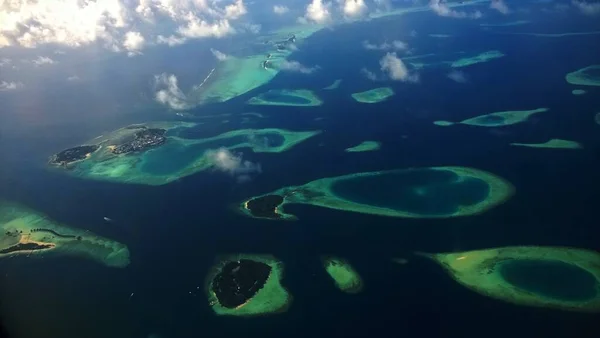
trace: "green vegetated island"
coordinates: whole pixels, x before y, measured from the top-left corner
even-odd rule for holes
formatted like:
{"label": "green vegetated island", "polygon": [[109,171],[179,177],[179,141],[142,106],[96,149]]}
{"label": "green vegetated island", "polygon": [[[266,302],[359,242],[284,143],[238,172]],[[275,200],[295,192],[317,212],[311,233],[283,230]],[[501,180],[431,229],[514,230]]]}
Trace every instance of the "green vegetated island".
{"label": "green vegetated island", "polygon": [[342,81],[341,79],[336,79],[333,83],[323,88],[325,90],[333,90],[339,88],[340,85]]}
{"label": "green vegetated island", "polygon": [[587,312],[600,312],[600,254],[592,251],[565,247],[548,247],[522,246],[495,248],[454,253],[422,254],[438,263],[460,284],[483,295],[519,305],[532,306]]}
{"label": "green vegetated island", "polygon": [[510,111],[496,112],[478,116],[458,122],[443,121],[434,121],[433,124],[440,126],[449,126],[457,124],[486,127],[498,127],[516,124],[526,121],[532,115],[548,111],[548,108],[538,108],[538,109],[519,111]]}
{"label": "green vegetated island", "polygon": [[591,65],[572,72],[567,74],[565,78],[568,83],[573,85],[590,86],[600,86],[600,65]]}
{"label": "green vegetated island", "polygon": [[534,148],[543,148],[564,149],[582,149],[583,147],[581,144],[575,141],[559,139],[551,139],[547,141],[542,143],[510,143],[511,146],[516,146]]}
{"label": "green vegetated island", "polygon": [[110,267],[126,267],[129,263],[129,251],[127,246],[115,241],[95,235],[90,232],[72,228],[56,223],[44,215],[28,208],[10,202],[0,201],[0,259],[18,255],[23,255],[29,257],[36,257],[58,255],[66,255],[77,256],[93,260]]}
{"label": "green vegetated island", "polygon": [[96,138],[82,145],[64,150],[52,156],[49,161],[50,166],[68,174],[86,179],[103,180],[125,183],[153,185],[162,185],[178,179],[213,167],[216,161],[213,151],[222,148],[233,150],[243,148],[248,148],[255,152],[269,152],[276,153],[286,151],[301,142],[320,133],[320,131],[291,131],[273,128],[265,129],[247,129],[235,130],[211,137],[199,139],[191,139],[178,137],[183,132],[195,124],[176,122],[162,123],[154,122],[127,126]]}
{"label": "green vegetated island", "polygon": [[382,87],[360,92],[351,94],[352,98],[356,101],[362,103],[376,103],[384,101],[393,96],[394,92],[392,88],[388,87]]}
{"label": "green vegetated island", "polygon": [[[224,102],[253,90],[271,81],[281,70],[281,66],[303,41],[322,29],[327,29],[332,26],[326,24],[300,23],[295,21],[291,25],[271,30],[262,31],[241,43],[233,50],[227,50],[228,57],[218,63],[208,74],[199,85],[194,86],[186,96],[193,104],[201,104],[219,102]],[[414,5],[400,7],[385,11],[375,11],[358,19],[348,19],[342,24],[350,24],[357,21],[371,20],[391,16],[405,15],[430,11],[429,5]],[[454,8],[467,7],[489,2],[489,0],[475,0],[462,3],[448,3],[447,6]]]}
{"label": "green vegetated island", "polygon": [[281,281],[283,277],[284,265],[274,257],[267,255],[258,255],[238,254],[219,258],[217,263],[208,274],[205,285],[205,289],[209,303],[215,313],[219,315],[244,316],[257,316],[285,312],[289,307],[293,298],[282,285]]}
{"label": "green vegetated island", "polygon": [[360,152],[375,151],[380,149],[381,148],[381,144],[379,142],[375,141],[364,141],[358,145],[345,149],[346,152]]}
{"label": "green vegetated island", "polygon": [[327,273],[333,280],[337,288],[344,292],[351,293],[357,293],[361,291],[363,287],[363,283],[361,277],[355,270],[352,265],[343,259],[336,257],[323,257],[322,260],[323,265]]}
{"label": "green vegetated island", "polygon": [[512,196],[514,188],[509,182],[493,174],[481,170],[464,167],[427,167],[373,172],[365,172],[318,179],[299,186],[284,187],[266,194],[250,198],[239,205],[240,212],[251,217],[276,220],[296,220],[296,216],[284,212],[285,204],[305,204],[346,211],[384,216],[414,218],[440,218],[464,216],[481,213],[502,203]]}
{"label": "green vegetated island", "polygon": [[277,89],[273,89],[247,100],[247,104],[254,105],[263,105],[286,106],[317,106],[322,105],[322,101],[313,91],[302,89],[293,90]]}

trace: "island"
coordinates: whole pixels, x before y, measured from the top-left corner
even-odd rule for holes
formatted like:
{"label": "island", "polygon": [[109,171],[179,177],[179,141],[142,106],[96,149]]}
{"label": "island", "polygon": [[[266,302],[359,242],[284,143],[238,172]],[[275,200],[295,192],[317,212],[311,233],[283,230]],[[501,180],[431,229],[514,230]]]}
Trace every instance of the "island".
{"label": "island", "polygon": [[178,123],[156,123],[128,126],[101,136],[85,144],[95,144],[99,148],[93,153],[87,153],[83,159],[66,163],[56,159],[62,156],[53,155],[50,160],[50,168],[54,168],[70,175],[86,179],[102,180],[123,183],[154,185],[166,184],[201,171],[213,168],[215,164],[215,159],[210,152],[222,148],[233,150],[247,148],[255,152],[265,152],[276,153],[286,151],[298,144],[320,133],[320,131],[291,131],[273,128],[261,129],[243,129],[230,131],[219,135],[205,138],[187,138],[183,137],[189,130],[195,128],[196,124],[176,122]]}
{"label": "island", "polygon": [[517,146],[535,148],[544,148],[565,149],[581,149],[584,147],[577,142],[568,140],[558,139],[551,139],[547,141],[542,143],[510,143],[511,146]]}
{"label": "island", "polygon": [[599,112],[595,114],[594,119],[595,123],[599,125],[600,125],[600,112]]}
{"label": "island", "polygon": [[380,149],[381,145],[379,142],[375,141],[365,141],[356,146],[345,149],[346,152],[358,152],[375,151]]}
{"label": "island", "polygon": [[251,198],[239,204],[237,210],[248,217],[275,220],[297,220],[296,216],[284,211],[284,204],[306,204],[339,210],[391,217],[420,218],[443,218],[473,215],[484,212],[504,202],[514,194],[514,188],[510,183],[495,175],[478,169],[463,167],[427,167],[358,173],[318,179],[299,186],[284,187],[272,192]]}
{"label": "island", "polygon": [[587,93],[585,90],[579,89],[574,89],[573,91],[572,89],[572,94],[578,96],[583,95]]}
{"label": "island", "polygon": [[323,88],[325,90],[333,90],[339,88],[340,85],[342,81],[341,79],[336,79],[333,83]]}
{"label": "island", "polygon": [[207,277],[205,287],[209,303],[215,313],[219,315],[246,316],[257,316],[285,312],[289,307],[292,301],[292,297],[280,282],[283,277],[283,263],[271,256],[265,255],[254,255],[239,254],[218,258],[216,265],[212,268]]}
{"label": "island", "polygon": [[323,257],[322,259],[323,265],[327,273],[333,280],[337,288],[344,292],[354,294],[360,292],[364,286],[360,276],[348,262],[340,258],[334,257]]}
{"label": "island", "polygon": [[434,121],[433,124],[440,126],[451,126],[457,124],[486,127],[498,127],[511,125],[527,121],[529,117],[535,114],[548,111],[548,108],[538,108],[538,109],[518,111],[508,111],[496,112],[478,116],[458,122],[442,121]]}
{"label": "island", "polygon": [[590,86],[600,86],[600,65],[592,65],[586,67],[567,74],[565,78],[568,83],[573,85]]}
{"label": "island", "polygon": [[419,254],[440,264],[454,280],[466,287],[485,296],[520,305],[552,308],[556,309],[589,312],[600,312],[600,253],[576,248],[557,247],[515,246],[454,253]]}
{"label": "island", "polygon": [[382,87],[360,92],[351,94],[352,98],[356,101],[362,103],[378,103],[386,100],[394,95],[393,89],[389,87]]}
{"label": "island", "polygon": [[322,100],[315,94],[312,91],[303,89],[292,90],[278,89],[273,89],[252,98],[247,101],[247,104],[252,105],[263,105],[286,106],[318,106],[323,104]]}
{"label": "island", "polygon": [[67,149],[66,149],[54,155],[50,158],[49,162],[55,165],[65,166],[90,158],[93,153],[100,149],[100,145],[82,145]]}
{"label": "island", "polygon": [[495,50],[490,50],[492,51],[487,51],[471,57],[464,58],[454,61],[448,62],[452,68],[460,68],[469,66],[480,63],[488,62],[492,60],[500,58],[504,56],[502,52]]}
{"label": "island", "polygon": [[498,23],[483,23],[478,26],[485,27],[504,27],[517,26],[529,24],[531,23],[531,21],[525,20],[519,20],[515,21],[506,22]]}
{"label": "island", "polygon": [[0,201],[0,259],[18,255],[35,258],[40,257],[50,257],[56,255],[76,256],[90,259],[110,267],[126,267],[129,263],[129,252],[126,245],[95,235],[90,232],[72,228],[56,223],[44,215],[21,205],[5,201]]}

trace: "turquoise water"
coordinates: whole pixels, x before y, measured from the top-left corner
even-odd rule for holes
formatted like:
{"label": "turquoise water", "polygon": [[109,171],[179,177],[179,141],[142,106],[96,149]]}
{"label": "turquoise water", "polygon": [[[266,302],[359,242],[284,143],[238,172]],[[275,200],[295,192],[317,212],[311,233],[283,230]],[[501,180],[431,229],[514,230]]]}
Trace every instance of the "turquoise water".
{"label": "turquoise water", "polygon": [[479,118],[477,122],[482,124],[494,126],[495,125],[501,125],[505,120],[505,118],[501,116],[495,115],[489,115]]}
{"label": "turquoise water", "polygon": [[500,263],[500,272],[505,280],[514,285],[520,288],[540,295],[562,300],[567,301],[578,301],[590,299],[596,297],[596,279],[591,273],[576,266],[559,261],[541,260],[525,260],[512,260]]}
{"label": "turquoise water", "polygon": [[176,173],[185,169],[195,161],[203,156],[204,153],[209,150],[216,150],[223,147],[228,148],[232,148],[241,145],[247,145],[251,144],[260,147],[277,147],[283,144],[284,137],[276,133],[257,133],[251,134],[239,135],[221,139],[204,142],[200,140],[195,144],[185,144],[180,141],[169,139],[167,143],[160,147],[149,151],[142,155],[141,171],[156,175],[167,175]]}
{"label": "turquoise water", "polygon": [[355,202],[425,215],[445,215],[454,213],[459,205],[473,205],[483,200],[488,196],[489,188],[485,182],[477,179],[468,178],[458,182],[454,182],[458,176],[453,173],[446,171],[426,169],[415,170],[354,178],[346,180],[342,180],[332,184],[332,192],[336,195]]}
{"label": "turquoise water", "polygon": [[273,90],[262,94],[258,97],[266,101],[273,102],[278,102],[290,104],[299,104],[301,105],[306,104],[310,104],[311,101],[301,97],[290,95],[278,90]]}
{"label": "turquoise water", "polygon": [[142,155],[141,171],[156,175],[166,175],[173,174],[185,169],[196,160],[202,157],[207,150],[215,150],[224,147],[230,147],[247,142],[248,137],[244,135],[229,138],[194,144],[185,144],[170,138],[167,143],[160,147],[149,151]]}

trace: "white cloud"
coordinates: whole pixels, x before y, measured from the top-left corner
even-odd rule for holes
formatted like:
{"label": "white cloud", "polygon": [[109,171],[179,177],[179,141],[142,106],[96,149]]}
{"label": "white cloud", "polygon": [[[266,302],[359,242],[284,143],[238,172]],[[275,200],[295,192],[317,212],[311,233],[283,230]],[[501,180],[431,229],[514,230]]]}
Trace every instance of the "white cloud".
{"label": "white cloud", "polygon": [[13,45],[32,48],[45,44],[57,44],[75,48],[98,43],[115,52],[124,51],[130,53],[139,53],[146,44],[145,40],[154,40],[171,46],[183,43],[188,38],[222,37],[235,33],[234,22],[248,13],[243,0],[51,0],[0,0],[0,48]]}
{"label": "white cloud", "polygon": [[158,44],[166,44],[170,46],[175,46],[180,45],[186,42],[187,40],[188,39],[182,37],[178,37],[173,35],[166,37],[162,35],[158,35],[157,40]]}
{"label": "white cloud", "polygon": [[279,69],[283,71],[296,72],[304,74],[308,74],[312,73],[317,70],[318,70],[318,66],[310,67],[305,66],[300,63],[297,61],[291,61],[283,60],[277,65]]}
{"label": "white cloud", "polygon": [[178,28],[178,33],[185,37],[190,38],[223,37],[235,33],[234,28],[230,24],[228,20],[220,20],[214,23],[209,23],[196,17],[190,19],[186,26],[182,26]]}
{"label": "white cloud", "polygon": [[235,154],[225,148],[221,148],[217,150],[210,150],[206,152],[206,155],[215,168],[220,171],[226,172],[236,177],[239,183],[249,181],[251,174],[257,174],[262,172],[260,164],[249,162],[251,161],[244,161],[241,154]]}
{"label": "white cloud", "polygon": [[385,42],[382,43],[378,45],[376,44],[371,43],[367,40],[366,40],[364,41],[363,42],[363,47],[368,50],[381,50],[385,51],[390,50],[404,50],[408,49],[408,45],[405,43],[401,41],[397,40],[392,41],[391,43]]}
{"label": "white cloud", "polygon": [[373,72],[365,68],[363,68],[362,67],[361,72],[364,76],[370,80],[375,81],[379,80],[378,79],[377,75]]}
{"label": "white cloud", "polygon": [[69,76],[67,79],[67,81],[72,81],[70,82],[78,81],[81,79],[76,75],[72,75],[74,76]]}
{"label": "white cloud", "polygon": [[437,15],[445,17],[460,18],[469,18],[474,19],[481,18],[482,14],[480,11],[468,12],[454,10],[450,8],[447,4],[441,2],[441,0],[431,0],[429,6]]}
{"label": "white cloud", "polygon": [[276,14],[281,15],[286,13],[289,12],[289,8],[285,6],[281,5],[274,5],[273,8],[273,12]]}
{"label": "white cloud", "polygon": [[329,2],[324,3],[323,0],[312,0],[312,2],[307,6],[306,11],[304,16],[299,19],[300,22],[308,23],[311,22],[319,24],[323,24],[329,22],[331,19],[331,13],[330,11],[331,3]]}
{"label": "white cloud", "polygon": [[176,75],[163,73],[159,75],[155,75],[155,86],[157,90],[155,94],[155,100],[160,103],[165,105],[174,110],[183,110],[191,108],[191,107],[185,94],[179,89]]}
{"label": "white cloud", "polygon": [[600,2],[596,2],[592,3],[584,1],[576,0],[572,0],[572,4],[576,7],[583,13],[587,15],[595,15],[600,14]]}
{"label": "white cloud", "polygon": [[243,2],[243,0],[236,0],[235,3],[226,6],[225,9],[225,18],[229,19],[234,20],[239,18],[247,13],[247,10]]}
{"label": "white cloud", "polygon": [[507,14],[510,13],[510,10],[504,1],[505,0],[492,0],[491,5],[490,3],[490,8],[494,9],[503,14]]}
{"label": "white cloud", "polygon": [[467,79],[465,73],[457,70],[454,70],[447,74],[447,77],[454,81],[458,83],[466,83],[467,81]]}
{"label": "white cloud", "polygon": [[12,62],[12,60],[8,58],[0,58],[0,67],[7,66],[11,64]]}
{"label": "white cloud", "polygon": [[409,72],[406,66],[401,59],[397,57],[396,53],[392,53],[388,52],[385,56],[380,59],[380,70],[386,74],[390,79],[397,81],[414,82],[418,82],[418,76]]}
{"label": "white cloud", "polygon": [[357,17],[363,15],[368,10],[367,6],[363,0],[337,0],[340,4],[342,11],[346,17]]}
{"label": "white cloud", "polygon": [[252,24],[248,23],[243,25],[243,30],[244,30],[251,33],[256,34],[260,33],[260,31],[262,28],[263,27],[259,24]]}
{"label": "white cloud", "polygon": [[138,32],[134,31],[130,31],[125,34],[125,38],[123,43],[123,47],[128,51],[130,56],[132,56],[139,53],[140,50],[143,49],[145,42],[145,38]]}
{"label": "white cloud", "polygon": [[37,56],[39,57],[31,61],[33,63],[37,66],[40,66],[48,64],[53,64],[57,63],[56,61],[48,57]]}
{"label": "white cloud", "polygon": [[228,59],[229,57],[228,55],[219,51],[215,49],[211,48],[210,50],[217,60],[222,61],[224,61]]}
{"label": "white cloud", "polygon": [[12,82],[0,81],[0,91],[5,91],[16,90],[24,87],[24,85],[20,82]]}

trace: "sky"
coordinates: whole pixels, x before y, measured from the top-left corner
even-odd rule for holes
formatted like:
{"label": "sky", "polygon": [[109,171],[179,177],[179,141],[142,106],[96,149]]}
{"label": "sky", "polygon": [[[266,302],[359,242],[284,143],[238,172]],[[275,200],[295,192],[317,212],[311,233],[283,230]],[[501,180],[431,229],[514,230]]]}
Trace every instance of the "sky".
{"label": "sky", "polygon": [[[438,16],[458,20],[481,20],[494,13],[509,16],[519,10],[519,2],[507,0],[492,0],[488,6],[466,7],[452,7],[444,0],[171,0],[0,0],[0,96],[24,90],[39,83],[39,78],[48,78],[66,84],[84,84],[93,65],[117,57],[134,60],[122,63],[134,67],[150,54],[158,55],[168,49],[184,48],[189,44],[206,43],[207,56],[214,62],[225,60],[229,55],[219,48],[235,37],[260,34],[271,26],[294,23],[302,25],[332,25],[366,18],[373,13],[390,10],[395,7],[417,5],[426,6]],[[411,50],[405,41],[362,41],[364,48],[382,51],[379,69],[360,69],[365,77],[375,81],[386,80],[418,82],[418,74],[410,72],[401,60],[402,55]],[[175,69],[152,69],[153,74],[146,74],[139,81],[129,80],[128,85],[154,86],[154,101],[174,110],[188,109],[193,106],[187,99]],[[600,2],[589,0],[532,0],[548,3],[548,8],[576,11],[581,15],[600,17]],[[304,65],[292,60],[282,63],[280,70],[309,75],[320,70],[318,65]],[[183,87],[190,87],[198,83],[185,83]]]}

